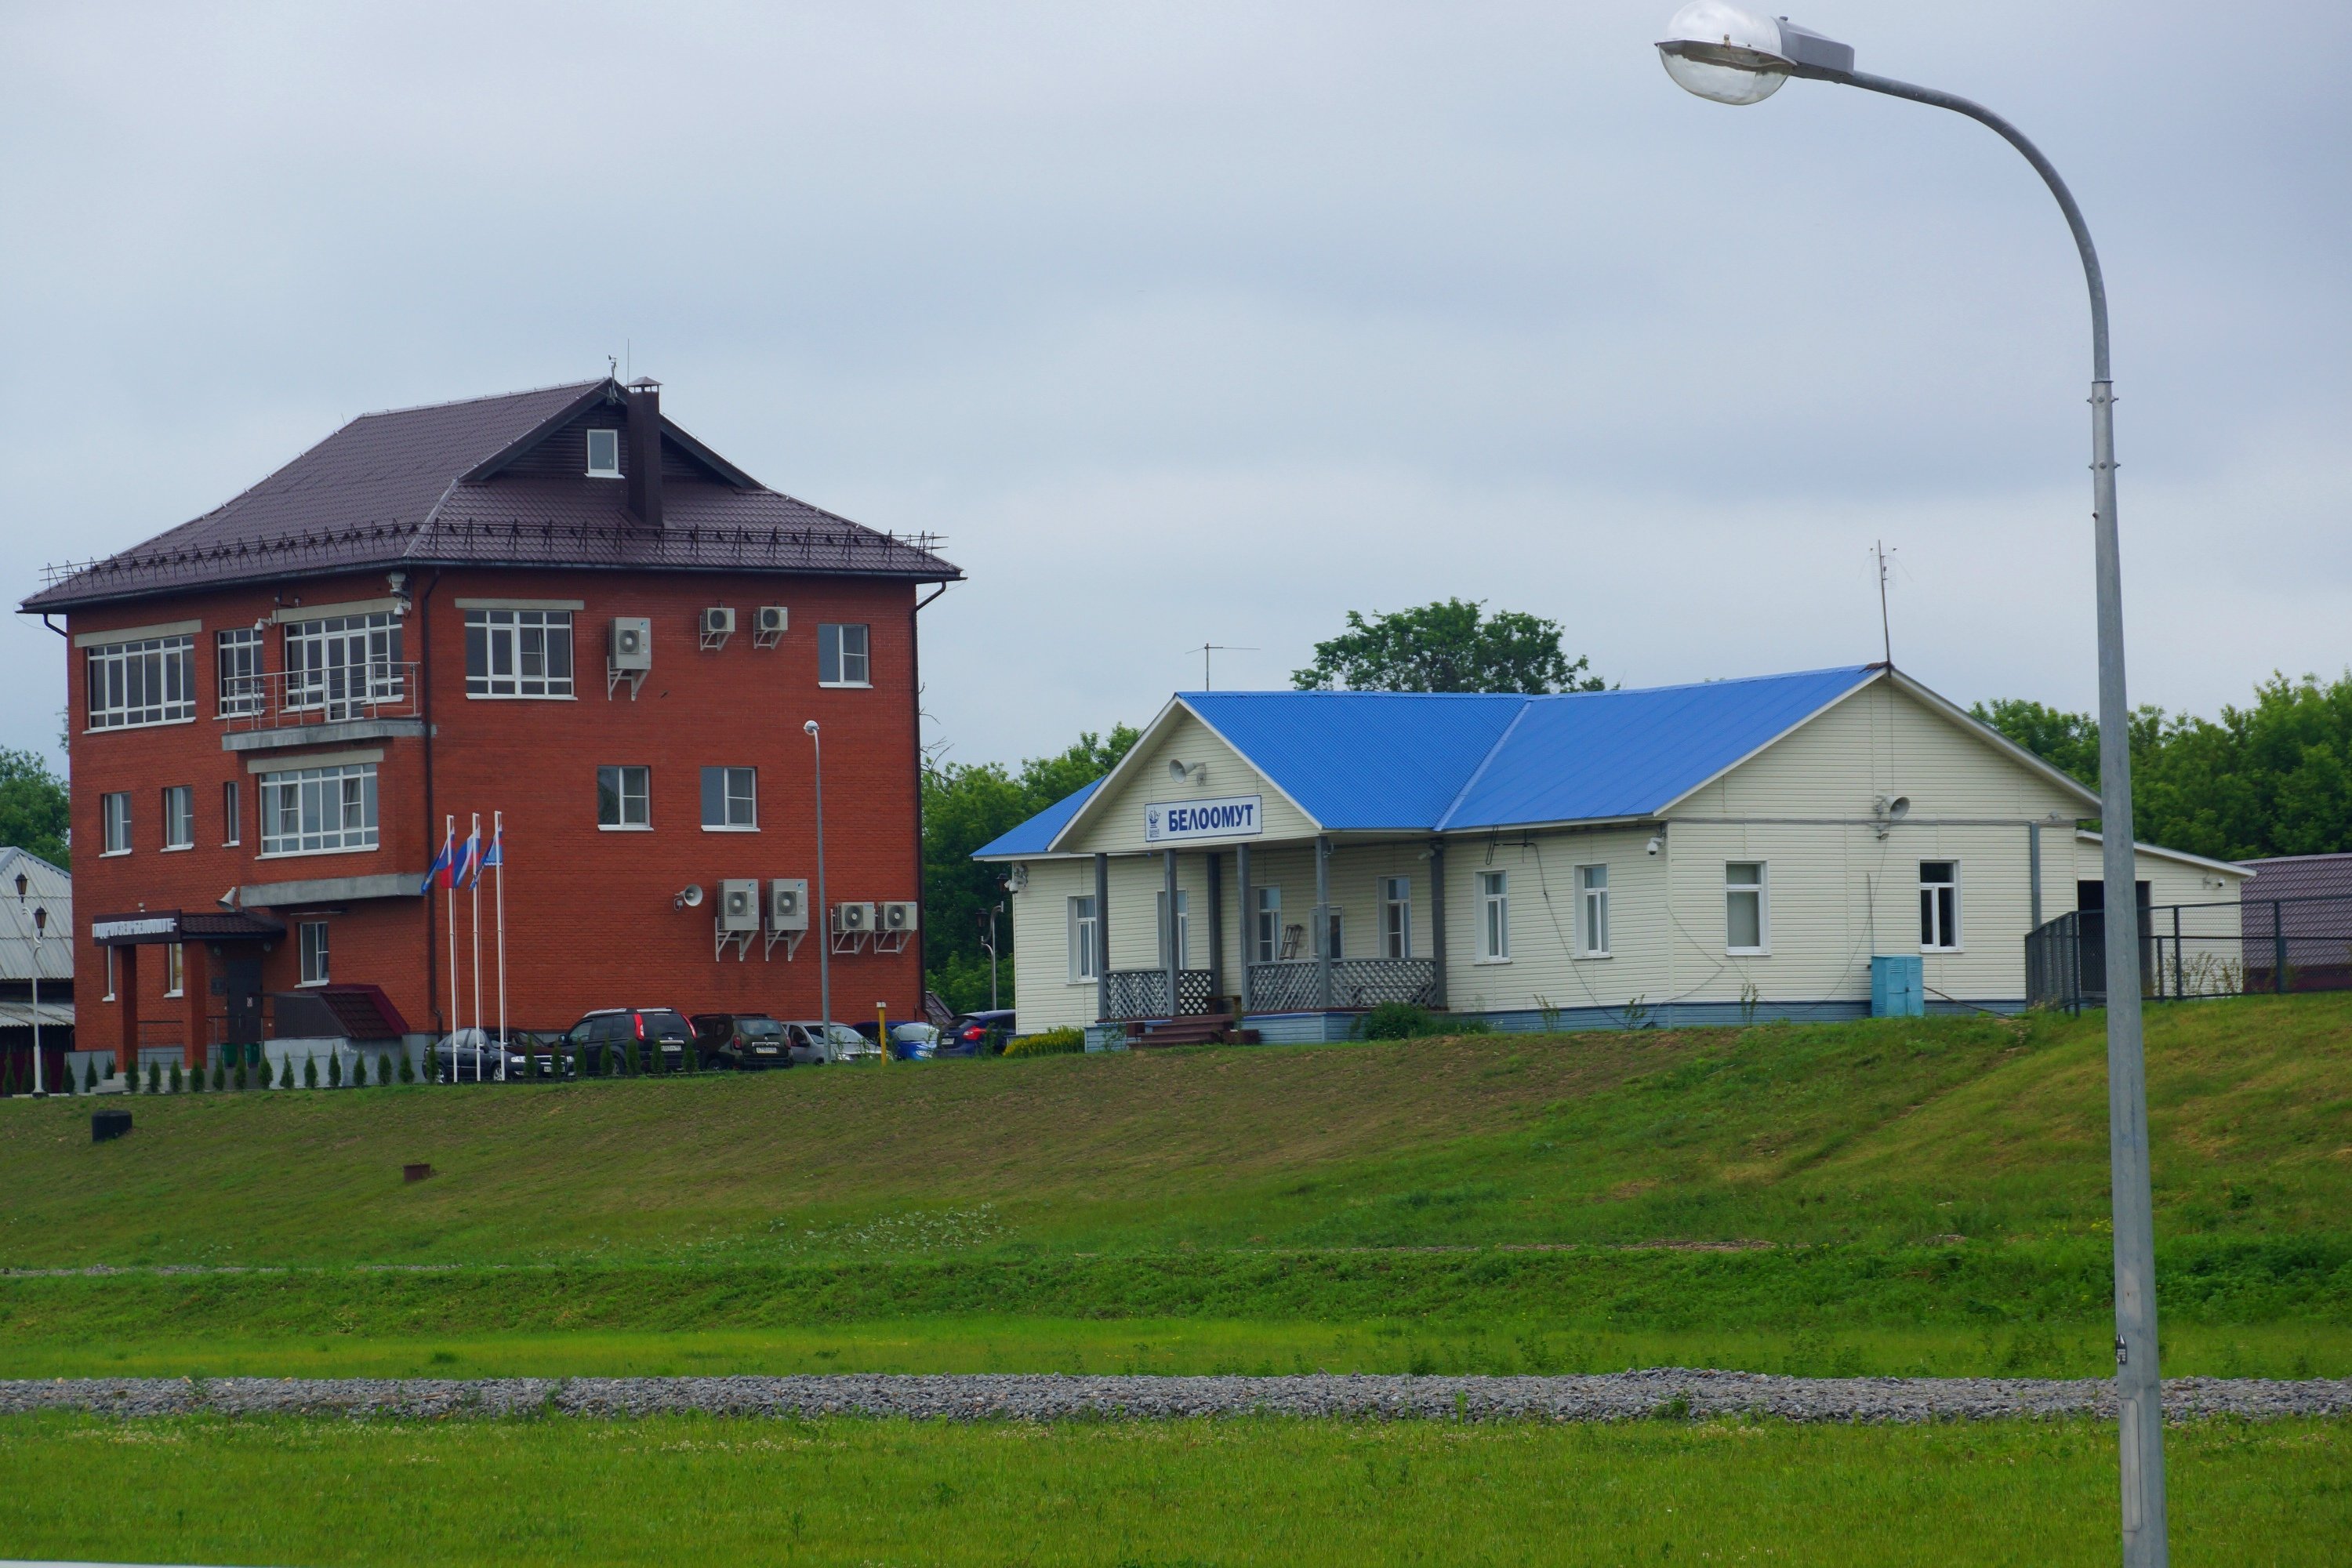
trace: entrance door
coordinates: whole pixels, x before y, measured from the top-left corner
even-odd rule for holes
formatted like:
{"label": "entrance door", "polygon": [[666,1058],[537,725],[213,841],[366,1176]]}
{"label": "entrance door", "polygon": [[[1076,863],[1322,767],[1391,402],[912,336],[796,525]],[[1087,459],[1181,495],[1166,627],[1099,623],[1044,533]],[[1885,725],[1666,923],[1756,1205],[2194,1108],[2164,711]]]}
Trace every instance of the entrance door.
{"label": "entrance door", "polygon": [[[2104,879],[2081,879],[2077,885],[2079,968],[2081,990],[2085,998],[2104,998],[2106,994],[2104,907]],[[2135,883],[2136,901],[2141,913],[2141,969],[2144,976],[2150,970],[2147,914],[2151,896],[2149,881],[2140,879]]]}
{"label": "entrance door", "polygon": [[263,1034],[262,1000],[262,966],[258,957],[228,957],[222,965],[226,1019],[224,1044],[257,1047]]}

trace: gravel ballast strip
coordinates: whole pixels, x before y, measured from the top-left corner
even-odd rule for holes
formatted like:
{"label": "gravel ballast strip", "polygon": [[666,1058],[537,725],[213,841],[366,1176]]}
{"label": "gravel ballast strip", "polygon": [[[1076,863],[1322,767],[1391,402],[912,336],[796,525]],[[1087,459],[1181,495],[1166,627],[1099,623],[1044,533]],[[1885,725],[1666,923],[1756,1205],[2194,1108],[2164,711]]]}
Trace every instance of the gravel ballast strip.
{"label": "gravel ballast strip", "polygon": [[[1696,1417],[1755,1415],[1794,1421],[1892,1422],[2115,1415],[2114,1385],[2109,1381],[1981,1378],[1803,1378],[1737,1372],[1663,1369],[1610,1374],[1559,1376],[1289,1376],[847,1375],[514,1379],[79,1379],[0,1381],[0,1415],[64,1408],[123,1416],[207,1414],[421,1417],[556,1415],[627,1418],[679,1412],[770,1418],[849,1415],[955,1420],[1158,1419],[1256,1415],[1376,1419],[1608,1421],[1675,1414]],[[2165,1382],[2165,1412],[2170,1419],[2229,1416],[2255,1419],[2352,1415],[2352,1379],[2284,1381],[2181,1378]]]}

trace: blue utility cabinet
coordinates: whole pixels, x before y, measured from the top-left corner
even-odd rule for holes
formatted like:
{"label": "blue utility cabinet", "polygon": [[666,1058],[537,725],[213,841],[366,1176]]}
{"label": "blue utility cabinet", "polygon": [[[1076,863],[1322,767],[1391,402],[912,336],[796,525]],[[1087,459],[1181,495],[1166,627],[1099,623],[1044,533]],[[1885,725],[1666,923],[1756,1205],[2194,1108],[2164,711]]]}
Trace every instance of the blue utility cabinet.
{"label": "blue utility cabinet", "polygon": [[1871,1013],[1874,1017],[1923,1016],[1925,994],[1922,958],[1918,954],[1874,955],[1871,962]]}

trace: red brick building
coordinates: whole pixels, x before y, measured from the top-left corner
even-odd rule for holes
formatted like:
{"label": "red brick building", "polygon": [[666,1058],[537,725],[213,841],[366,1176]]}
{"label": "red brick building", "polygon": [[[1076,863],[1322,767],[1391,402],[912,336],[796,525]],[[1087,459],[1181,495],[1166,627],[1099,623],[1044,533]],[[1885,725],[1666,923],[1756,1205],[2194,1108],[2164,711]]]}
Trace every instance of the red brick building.
{"label": "red brick building", "polygon": [[[517,1027],[558,1028],[593,1006],[644,1005],[816,1016],[819,944],[829,947],[835,1016],[919,1016],[921,954],[912,930],[830,936],[817,909],[812,719],[824,739],[826,890],[832,906],[904,904],[896,923],[919,925],[918,625],[921,589],[961,575],[920,542],[873,531],[761,486],[662,416],[655,384],[603,381],[361,417],[221,508],[122,553],[71,572],[24,603],[72,642],[69,718],[80,1047],[201,1061],[220,1043],[260,1039],[294,996],[388,1008],[411,1037],[452,1027],[446,895],[420,893],[452,815],[459,837],[503,814],[508,1016]],[[472,898],[458,895],[459,1022],[473,1023]],[[482,996],[495,1022],[491,876],[482,880]],[[804,879],[807,936],[772,896]]]}

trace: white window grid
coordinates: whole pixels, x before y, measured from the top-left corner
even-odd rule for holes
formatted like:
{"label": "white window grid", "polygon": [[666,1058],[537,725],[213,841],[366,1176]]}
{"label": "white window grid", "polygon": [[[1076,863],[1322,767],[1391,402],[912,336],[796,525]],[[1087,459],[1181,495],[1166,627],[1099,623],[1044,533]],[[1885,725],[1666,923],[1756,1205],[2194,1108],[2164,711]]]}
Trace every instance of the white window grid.
{"label": "white window grid", "polygon": [[586,430],[586,477],[607,478],[622,478],[620,429],[609,427],[592,427]]}
{"label": "white window grid", "polygon": [[402,662],[402,627],[391,612],[373,613],[289,622],[284,628],[285,667],[283,709],[289,711],[322,711],[332,717],[357,709],[400,701],[404,694],[404,671]]}
{"label": "white window grid", "polygon": [[260,777],[260,805],[263,856],[310,854],[375,848],[378,844],[377,766],[373,763],[270,773]]}
{"label": "white window grid", "polygon": [[1391,959],[1409,959],[1412,956],[1410,879],[1405,877],[1387,877],[1381,879],[1382,924],[1381,934],[1383,956]]}
{"label": "white window grid", "polygon": [[1280,886],[1261,886],[1254,889],[1255,914],[1255,962],[1273,963],[1280,960],[1283,936],[1282,913],[1282,895]]}
{"label": "white window grid", "polygon": [[1510,958],[1509,908],[1507,873],[1501,871],[1482,871],[1477,874],[1480,905],[1479,963],[1507,963]]}
{"label": "white window grid", "polygon": [[597,768],[598,826],[603,829],[619,831],[650,829],[649,799],[649,766],[639,765],[610,765]]}
{"label": "white window grid", "polygon": [[218,714],[223,717],[254,715],[264,710],[266,698],[263,658],[264,633],[260,628],[247,626],[221,631],[216,634],[216,675]]}
{"label": "white window grid", "polygon": [[1070,897],[1067,900],[1067,922],[1069,947],[1068,979],[1072,984],[1097,980],[1097,921],[1095,900],[1091,895]]}
{"label": "white window grid", "polygon": [[109,855],[128,854],[131,848],[131,797],[128,792],[107,793],[101,796],[102,853]]}
{"label": "white window grid", "polygon": [[1608,867],[1604,864],[1582,866],[1577,868],[1582,942],[1580,952],[1585,957],[1607,957],[1611,951]]}
{"label": "white window grid", "polygon": [[[1189,966],[1189,891],[1179,889],[1175,895],[1175,915],[1173,931],[1173,963],[1179,970]],[[1169,962],[1171,933],[1167,891],[1163,889],[1156,894],[1156,912],[1158,922],[1160,950],[1163,964]]]}
{"label": "white window grid", "polygon": [[757,828],[757,801],[756,767],[710,766],[701,770],[702,826],[709,831],[750,831]]}
{"label": "white window grid", "polygon": [[1921,950],[1934,952],[1958,952],[1962,947],[1959,873],[1957,860],[1920,861],[1918,885],[1921,918]]}
{"label": "white window grid", "polygon": [[236,779],[224,781],[222,795],[224,827],[223,843],[225,847],[240,845],[242,841],[242,793]]}
{"label": "white window grid", "polygon": [[167,786],[162,793],[163,847],[167,850],[194,848],[194,816],[193,785]]}
{"label": "white window grid", "polygon": [[870,685],[869,629],[866,624],[819,624],[819,685],[839,687],[863,687]]}
{"label": "white window grid", "polygon": [[88,728],[93,731],[194,721],[195,713],[193,635],[181,635],[93,647],[85,650],[88,688]]}
{"label": "white window grid", "polygon": [[331,982],[331,945],[328,923],[323,921],[300,922],[299,932],[300,973],[299,984],[306,986],[323,985]]}
{"label": "white window grid", "polygon": [[566,699],[575,696],[572,613],[568,610],[494,608],[466,611],[467,696],[482,699]]}
{"label": "white window grid", "polygon": [[1770,952],[1769,865],[1764,861],[1727,862],[1725,877],[1726,913],[1726,952],[1729,953],[1761,954]]}

